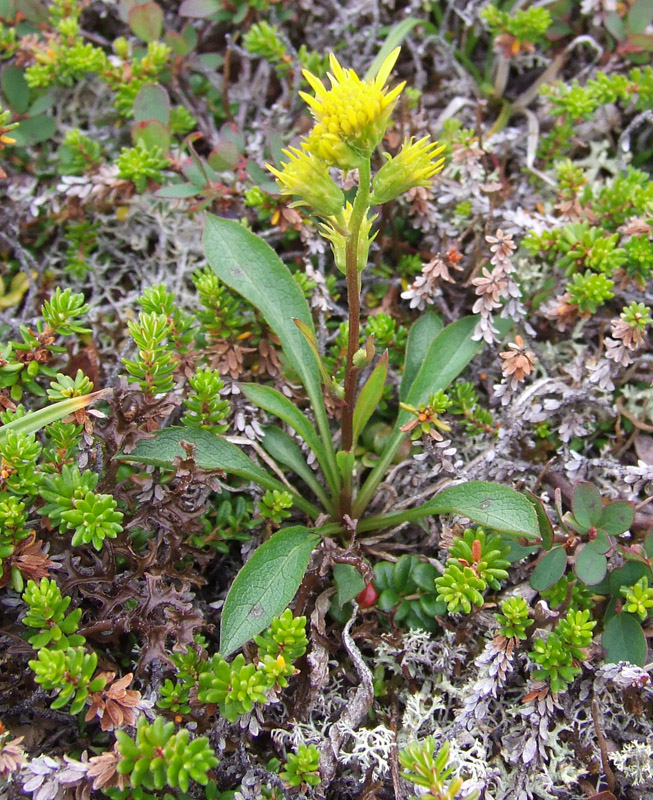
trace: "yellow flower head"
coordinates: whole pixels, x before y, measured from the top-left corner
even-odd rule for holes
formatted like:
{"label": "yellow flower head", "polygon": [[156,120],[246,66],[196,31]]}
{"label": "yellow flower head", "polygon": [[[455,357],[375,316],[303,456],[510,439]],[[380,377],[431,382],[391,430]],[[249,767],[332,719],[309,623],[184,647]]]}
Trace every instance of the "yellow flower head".
{"label": "yellow flower head", "polygon": [[382,167],[376,175],[373,182],[373,194],[372,203],[379,204],[387,202],[412,188],[420,186],[429,187],[433,176],[442,170],[444,163],[444,158],[437,158],[445,149],[445,145],[440,145],[437,141],[433,141],[427,136],[415,142],[411,138],[404,141],[401,151],[393,158],[387,155],[388,161]]}
{"label": "yellow flower head", "polygon": [[325,217],[337,215],[342,211],[345,201],[343,192],[330,177],[328,165],[306,150],[292,147],[282,152],[290,159],[281,165],[283,169],[279,170],[267,164],[267,168],[273,173],[280,188],[282,194],[299,196],[298,204],[306,204],[313,208],[317,213]]}
{"label": "yellow flower head", "polygon": [[401,48],[397,48],[384,60],[375,79],[363,82],[352,69],[344,69],[332,53],[330,57],[331,72],[328,76],[332,87],[328,90],[319,79],[307,70],[303,71],[304,76],[315,92],[315,97],[300,91],[300,96],[308,103],[316,120],[316,124],[306,144],[307,149],[319,158],[334,166],[346,169],[356,167],[363,158],[368,158],[380,142],[397,99],[404,87],[405,81],[389,91],[384,86],[398,57]]}

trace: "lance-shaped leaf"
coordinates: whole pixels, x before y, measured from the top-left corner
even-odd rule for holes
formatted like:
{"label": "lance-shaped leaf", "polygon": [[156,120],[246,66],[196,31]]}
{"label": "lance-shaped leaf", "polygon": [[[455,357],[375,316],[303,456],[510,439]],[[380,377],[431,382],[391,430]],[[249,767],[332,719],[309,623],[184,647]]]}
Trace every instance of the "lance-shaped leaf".
{"label": "lance-shaped leaf", "polygon": [[9,431],[17,431],[27,434],[35,433],[50,423],[64,418],[102,398],[110,390],[104,389],[89,394],[60,401],[35,411],[29,412],[22,417],[0,426],[0,442],[4,439]]}
{"label": "lance-shaped leaf", "polygon": [[274,415],[288,424],[308,445],[314,453],[325,475],[326,479],[333,494],[337,494],[339,488],[337,478],[330,470],[330,465],[327,456],[327,451],[309,419],[286,397],[274,388],[258,384],[240,384],[240,388],[248,399],[264,410]]}
{"label": "lance-shaped leaf", "polygon": [[527,497],[511,488],[485,481],[470,481],[443,490],[431,500],[419,507],[360,520],[358,524],[358,532],[396,525],[406,521],[413,521],[429,516],[447,513],[454,513],[466,517],[474,522],[495,530],[532,539],[539,539],[539,528],[536,512]]}
{"label": "lance-shaped leaf", "polygon": [[237,575],[229,591],[223,608],[220,638],[220,652],[226,657],[247,642],[270,624],[273,618],[283,612],[294,596],[307,569],[311,553],[320,540],[319,536],[303,526],[294,526],[278,532],[256,550]]}
{"label": "lance-shaped leaf", "polygon": [[[186,442],[192,446],[192,458],[198,467],[208,470],[220,470],[254,482],[267,489],[288,491],[288,487],[259,467],[244,454],[241,449],[221,436],[202,429],[178,427],[170,427],[159,432],[152,438],[139,441],[132,453],[119,455],[120,460],[157,466],[173,470],[178,459],[188,458],[188,454],[182,443]],[[291,492],[294,504],[314,518],[319,514],[319,510],[295,492]]]}
{"label": "lance-shaped leaf", "polygon": [[306,461],[297,442],[289,435],[276,426],[271,425],[264,428],[264,437],[262,441],[262,446],[276,462],[292,469],[312,490],[320,500],[327,511],[331,512],[331,503],[323,488],[318,482]]}
{"label": "lance-shaped leaf", "polygon": [[[475,316],[464,318],[447,326],[432,340],[420,367],[406,392],[405,402],[415,407],[428,402],[429,396],[441,389],[446,389],[468,364],[484,343],[471,339],[479,318]],[[354,505],[353,514],[355,518],[360,518],[372,498],[388,467],[392,461],[405,435],[400,429],[411,417],[411,412],[401,409],[398,414],[392,434],[379,460],[363,485]],[[507,320],[497,320],[496,323],[501,331],[507,330],[511,322]]]}
{"label": "lance-shaped leaf", "polygon": [[241,295],[259,310],[269,326],[278,336],[286,357],[304,384],[315,414],[317,424],[333,474],[337,472],[330,430],[322,395],[319,360],[292,319],[298,319],[313,331],[313,322],[308,304],[300,288],[287,267],[269,245],[238,223],[231,220],[223,219],[208,214],[204,234],[205,253],[210,266],[223,282]]}
{"label": "lance-shaped leaf", "polygon": [[353,418],[353,444],[355,445],[360,434],[374,412],[377,408],[382,396],[388,369],[388,355],[387,350],[383,355],[363,386],[356,402]]}
{"label": "lance-shaped leaf", "polygon": [[399,396],[401,401],[405,401],[407,395],[432,343],[436,337],[443,329],[443,324],[439,316],[432,311],[427,311],[416,320],[411,327],[408,336],[405,355],[404,370],[400,387]]}
{"label": "lance-shaped leaf", "polygon": [[305,322],[295,317],[293,321],[307,342],[315,356],[323,383],[325,387],[331,388],[331,378],[322,360],[316,340],[314,331]]}

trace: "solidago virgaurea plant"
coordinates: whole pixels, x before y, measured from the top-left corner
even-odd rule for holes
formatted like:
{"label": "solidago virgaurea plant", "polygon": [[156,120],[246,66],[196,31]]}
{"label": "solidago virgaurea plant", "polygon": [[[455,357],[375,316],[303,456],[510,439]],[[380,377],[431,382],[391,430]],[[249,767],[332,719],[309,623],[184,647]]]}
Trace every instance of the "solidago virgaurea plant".
{"label": "solidago virgaurea plant", "polygon": [[[319,231],[331,244],[336,267],[346,276],[349,326],[345,374],[342,385],[330,375],[322,359],[308,302],[287,267],[267,244],[237,222],[208,215],[204,237],[207,260],[220,280],[254,304],[280,341],[287,366],[304,385],[311,416],[277,390],[261,383],[240,386],[247,399],[286,424],[308,446],[320,468],[317,473],[310,468],[295,438],[278,426],[267,426],[262,445],[277,476],[285,469],[295,474],[285,483],[249,458],[229,437],[193,427],[166,429],[150,440],[141,441],[127,460],[169,467],[190,451],[198,467],[221,470],[254,482],[268,490],[286,492],[303,521],[276,532],[252,555],[233,583],[222,610],[221,651],[226,656],[264,629],[291,601],[302,580],[312,554],[323,537],[338,537],[345,550],[364,534],[434,514],[457,512],[488,528],[535,540],[539,535],[536,514],[529,500],[511,489],[483,482],[460,483],[446,488],[425,504],[395,512],[367,513],[378,488],[412,425],[413,411],[425,406],[462,371],[482,345],[472,339],[477,318],[464,318],[446,327],[433,312],[416,319],[409,336],[395,424],[375,467],[366,473],[356,466],[356,442],[381,400],[388,371],[388,355],[376,355],[372,340],[360,347],[361,279],[374,235],[375,208],[416,187],[429,186],[444,164],[443,147],[428,137],[406,140],[396,157],[384,154],[384,162],[374,176],[371,170],[404,82],[390,89],[391,73],[399,55],[399,47],[386,55],[374,75],[362,79],[331,55],[328,86],[306,70],[303,74],[315,94],[300,92],[314,118],[313,128],[297,147],[288,147],[281,165],[269,167],[282,193],[320,220]],[[324,392],[329,393],[342,408],[340,436],[335,437],[326,411]],[[347,200],[334,170],[357,171],[357,188],[352,201]],[[357,574],[348,590],[350,600],[362,589],[363,579]]]}

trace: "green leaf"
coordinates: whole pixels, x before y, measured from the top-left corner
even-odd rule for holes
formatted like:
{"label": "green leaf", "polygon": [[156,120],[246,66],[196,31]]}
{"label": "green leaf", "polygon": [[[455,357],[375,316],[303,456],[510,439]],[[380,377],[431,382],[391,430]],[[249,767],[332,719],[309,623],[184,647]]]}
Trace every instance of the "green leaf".
{"label": "green leaf", "polygon": [[537,517],[543,549],[548,550],[552,548],[554,540],[554,532],[552,524],[547,514],[542,500],[529,490],[526,490],[526,495],[534,507]]}
{"label": "green leaf", "polygon": [[591,527],[596,527],[601,517],[602,507],[601,497],[598,488],[589,482],[579,482],[574,488],[571,501],[572,511],[574,518],[581,530],[586,531]]}
{"label": "green leaf", "polygon": [[479,481],[471,481],[445,489],[425,505],[434,509],[431,513],[454,513],[462,515],[479,524],[502,532],[509,533],[534,539],[539,537],[539,528],[536,514],[530,502],[526,496],[509,487],[489,482]]}
{"label": "green leaf", "polygon": [[653,22],[653,5],[650,0],[636,0],[628,9],[627,20],[629,31],[634,34],[644,33],[645,29]]}
{"label": "green leaf", "polygon": [[136,6],[131,9],[128,16],[128,24],[133,33],[143,41],[148,42],[156,41],[160,38],[163,27],[163,12],[160,6],[152,0]]}
{"label": "green leaf", "polygon": [[337,592],[337,601],[340,608],[359,594],[365,589],[365,582],[363,578],[353,565],[347,564],[335,564],[333,568],[334,583],[336,584]]}
{"label": "green leaf", "polygon": [[[405,402],[415,407],[427,402],[430,395],[441,389],[446,389],[467,365],[483,345],[483,342],[473,341],[472,336],[479,318],[474,316],[464,318],[447,326],[432,341],[421,365],[406,394]],[[398,414],[393,432],[379,460],[363,485],[354,505],[354,517],[360,519],[394,457],[406,434],[399,429],[411,418],[411,413],[402,409]],[[496,322],[500,329],[506,329],[512,322],[507,320],[500,320]]]}
{"label": "green leaf", "polygon": [[86,407],[106,394],[107,390],[101,390],[83,396],[64,400],[45,407],[36,411],[29,412],[22,417],[4,425],[0,426],[0,442],[4,439],[8,431],[14,430],[27,434],[35,433],[50,423],[63,419],[76,411]]}
{"label": "green leaf", "polygon": [[649,585],[652,581],[651,567],[641,562],[631,561],[627,561],[623,566],[611,571],[609,578],[609,591],[614,595],[621,596],[620,589],[623,586],[632,586],[641,578],[645,576],[649,581]]}
{"label": "green leaf", "polygon": [[235,143],[224,139],[218,142],[207,158],[209,165],[218,172],[228,171],[232,171],[237,165],[242,158],[242,155]]}
{"label": "green leaf", "polygon": [[133,108],[134,120],[137,122],[144,122],[152,120],[157,120],[167,128],[170,122],[170,100],[166,89],[158,84],[148,83],[143,86],[138,93],[134,101]]}
{"label": "green leaf", "polygon": [[611,663],[626,661],[641,667],[645,665],[647,650],[646,640],[641,625],[635,616],[625,612],[621,612],[614,615],[608,622],[605,627],[602,638],[602,645],[604,649],[606,662]]}
{"label": "green leaf", "polygon": [[608,31],[619,42],[626,40],[626,32],[624,22],[620,16],[615,12],[611,12],[606,15],[604,21],[605,27]]}
{"label": "green leaf", "polygon": [[180,16],[195,18],[206,18],[221,11],[223,7],[221,0],[184,0],[181,4],[178,12]]}
{"label": "green leaf", "polygon": [[607,571],[607,558],[594,547],[592,541],[580,549],[576,557],[575,572],[580,581],[589,586],[599,584],[605,576]]}
{"label": "green leaf", "polygon": [[628,530],[633,523],[635,514],[633,505],[630,502],[617,500],[609,503],[602,509],[598,523],[596,527],[612,536],[617,536]]}
{"label": "green leaf", "polygon": [[416,520],[428,516],[450,513],[461,514],[476,523],[495,530],[532,539],[539,539],[539,528],[535,510],[527,497],[511,488],[490,482],[478,481],[470,481],[443,490],[431,500],[418,508],[362,519],[358,525],[358,530],[362,532]]}
{"label": "green leaf", "polygon": [[540,592],[545,591],[558,581],[565,574],[567,559],[564,547],[555,547],[547,552],[541,559],[536,566],[530,578],[530,584],[532,588]]}
{"label": "green leaf", "polygon": [[364,80],[368,81],[375,78],[381,66],[390,53],[398,46],[399,46],[414,27],[423,21],[412,17],[407,17],[392,28],[389,32],[381,48],[365,74]]}
{"label": "green leaf", "polygon": [[306,340],[314,355],[325,387],[330,387],[332,382],[331,378],[321,357],[313,328],[298,318],[294,318],[293,321]]}
{"label": "green leaf", "polygon": [[[481,341],[475,341],[471,338],[479,318],[473,316],[464,318],[447,326],[433,340],[406,396],[406,403],[416,406],[427,402],[430,395],[441,389],[446,389],[485,344]],[[409,420],[411,416],[410,412],[403,410],[399,413],[396,425],[399,427]]]}
{"label": "green leaf", "polygon": [[53,117],[44,114],[40,114],[21,121],[19,127],[11,131],[11,137],[16,140],[16,147],[25,147],[34,145],[49,140],[56,132],[56,123]]}
{"label": "green leaf", "polygon": [[[198,467],[208,470],[220,470],[254,482],[267,489],[288,490],[284,484],[260,468],[243,453],[240,448],[218,435],[201,429],[178,427],[171,427],[158,432],[153,438],[140,440],[132,453],[118,455],[119,460],[138,463],[149,464],[163,468],[174,469],[176,459],[187,458],[186,450],[182,447],[181,442],[187,442],[193,446],[193,458]],[[296,505],[314,518],[319,514],[319,509],[301,498],[297,493],[293,493],[293,499]]]}
{"label": "green leaf", "polygon": [[649,558],[653,558],[653,532],[651,532],[646,535],[644,542],[644,549],[646,553]]}
{"label": "green leaf", "polygon": [[353,474],[355,463],[355,453],[351,451],[341,451],[336,452],[336,460],[343,483],[347,484],[351,482],[351,477]]}
{"label": "green leaf", "polygon": [[23,70],[15,65],[8,65],[3,68],[0,78],[3,93],[7,102],[14,112],[21,114],[26,113],[29,107],[30,95],[30,90],[25,78]]}
{"label": "green leaf", "polygon": [[383,394],[388,368],[388,354],[386,350],[360,391],[355,406],[353,418],[353,442],[355,446],[360,434],[374,412],[377,408]]}
{"label": "green leaf", "polygon": [[335,457],[331,440],[331,435],[322,395],[318,360],[292,319],[299,319],[313,331],[312,316],[304,295],[288,269],[269,245],[236,222],[207,215],[204,237],[205,252],[210,266],[223,282],[240,294],[261,312],[269,326],[278,336],[286,356],[302,380],[311,402],[332,474],[336,475]]}
{"label": "green leaf", "polygon": [[337,477],[330,473],[326,451],[313,425],[297,406],[280,392],[271,387],[258,384],[240,384],[240,389],[249,400],[264,410],[274,415],[288,424],[309,446],[317,458],[324,472],[332,493],[337,493],[338,489]]}
{"label": "green leaf", "polygon": [[147,149],[160,148],[164,153],[168,152],[170,144],[170,132],[167,126],[157,119],[147,120],[148,121],[137,122],[132,126],[131,133],[132,139],[135,144],[142,143]]}
{"label": "green leaf", "polygon": [[613,545],[612,539],[608,534],[601,530],[597,530],[595,538],[590,541],[593,548],[599,553],[607,554],[612,549]]}
{"label": "green leaf", "polygon": [[220,641],[220,652],[226,657],[242,646],[269,625],[274,617],[283,612],[293,598],[307,569],[311,553],[321,539],[310,530],[302,526],[294,526],[278,532],[256,550],[237,575],[226,598],[222,614]]}
{"label": "green leaf", "polygon": [[182,199],[191,197],[197,195],[199,190],[198,186],[191,183],[177,183],[173,184],[169,184],[161,188],[154,193],[156,197],[167,199]]}
{"label": "green leaf", "polygon": [[410,328],[406,348],[404,370],[399,393],[400,400],[404,401],[407,394],[425,358],[429,348],[434,339],[443,330],[443,324],[439,316],[432,311],[427,311],[416,320]]}
{"label": "green leaf", "polygon": [[331,503],[323,488],[317,481],[311,469],[308,465],[299,446],[293,438],[276,426],[271,425],[264,428],[264,437],[261,443],[263,447],[275,461],[293,470],[313,491],[320,500],[327,511],[331,512]]}

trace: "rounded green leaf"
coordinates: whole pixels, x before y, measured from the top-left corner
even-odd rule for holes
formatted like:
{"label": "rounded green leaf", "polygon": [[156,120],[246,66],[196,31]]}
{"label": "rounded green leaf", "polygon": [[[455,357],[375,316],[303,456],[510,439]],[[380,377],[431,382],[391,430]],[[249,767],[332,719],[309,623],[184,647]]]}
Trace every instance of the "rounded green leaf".
{"label": "rounded green leaf", "polygon": [[588,482],[580,482],[574,487],[571,504],[573,516],[581,529],[586,530],[593,526],[596,527],[601,516],[602,508],[600,493],[596,486]]}
{"label": "rounded green leaf", "polygon": [[633,523],[634,519],[634,509],[633,504],[627,501],[623,501],[617,500],[610,503],[603,508],[600,517],[597,528],[612,536],[617,536],[628,530]]}
{"label": "rounded green leaf", "polygon": [[607,557],[597,549],[591,542],[578,551],[576,558],[575,568],[575,572],[580,581],[589,586],[599,584],[605,576],[607,571]]}
{"label": "rounded green leaf", "polygon": [[149,83],[142,86],[134,101],[133,108],[133,113],[135,122],[145,122],[151,120],[158,120],[167,130],[170,120],[170,101],[168,93],[165,88],[157,84]]}
{"label": "rounded green leaf", "polygon": [[614,615],[606,625],[602,638],[602,645],[604,649],[606,662],[612,663],[626,661],[641,667],[646,663],[647,647],[646,640],[641,626],[636,617],[625,612],[621,612]]}
{"label": "rounded green leaf", "polygon": [[400,596],[394,589],[386,589],[380,593],[377,601],[377,605],[380,611],[386,612],[390,612],[398,605],[401,600]]}
{"label": "rounded green leaf", "polygon": [[640,578],[645,577],[649,580],[649,584],[653,584],[653,577],[651,573],[651,569],[647,564],[637,561],[627,561],[623,566],[612,571],[609,577],[609,589],[612,594],[621,597],[620,590],[621,586],[631,586],[637,582]]}
{"label": "rounded green leaf", "polygon": [[304,526],[294,526],[280,531],[258,548],[237,575],[229,591],[223,608],[220,638],[220,651],[225,657],[246,643],[270,624],[273,618],[283,612],[294,596],[307,569],[311,553],[321,539]]}
{"label": "rounded green leaf", "polygon": [[536,566],[531,576],[530,581],[531,586],[538,591],[544,591],[549,588],[554,584],[564,575],[566,567],[566,550],[562,547],[556,547],[547,552],[541,559]]}
{"label": "rounded green leaf", "polygon": [[163,25],[163,12],[160,6],[152,0],[132,8],[128,16],[128,22],[132,32],[144,42],[150,42],[158,40],[161,36]]}

